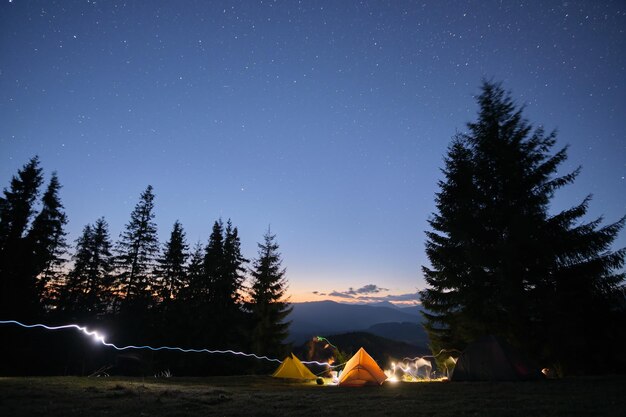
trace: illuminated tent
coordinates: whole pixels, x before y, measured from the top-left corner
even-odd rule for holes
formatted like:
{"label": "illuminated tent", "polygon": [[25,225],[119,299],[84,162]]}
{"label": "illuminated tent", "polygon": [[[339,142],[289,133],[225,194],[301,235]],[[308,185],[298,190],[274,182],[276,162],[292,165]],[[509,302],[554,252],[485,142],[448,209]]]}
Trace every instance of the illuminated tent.
{"label": "illuminated tent", "polygon": [[317,378],[293,353],[292,353],[287,357],[286,357],[280,366],[276,370],[271,376],[279,378],[302,379],[308,380]]}
{"label": "illuminated tent", "polygon": [[419,358],[414,363],[415,367],[415,371],[413,375],[414,377],[421,378],[430,379],[432,371],[432,365],[431,361],[423,358]]}
{"label": "illuminated tent", "polygon": [[512,346],[495,336],[487,336],[473,342],[463,351],[456,364],[451,377],[451,381],[508,381],[541,379],[542,375],[539,369]]}
{"label": "illuminated tent", "polygon": [[369,354],[361,347],[356,354],[347,362],[340,376],[338,384],[340,386],[352,386],[375,385],[380,385],[388,378],[383,371]]}

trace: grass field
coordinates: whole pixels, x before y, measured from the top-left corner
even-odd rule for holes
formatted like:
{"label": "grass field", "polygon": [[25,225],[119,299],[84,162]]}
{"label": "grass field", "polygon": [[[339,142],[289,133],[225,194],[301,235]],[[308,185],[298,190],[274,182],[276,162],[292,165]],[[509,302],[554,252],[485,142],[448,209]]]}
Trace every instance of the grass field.
{"label": "grass field", "polygon": [[263,376],[236,377],[179,378],[122,378],[118,377],[98,378],[76,377],[0,377],[0,416],[81,416],[85,417],[108,416],[333,416],[388,416],[397,415],[434,416],[626,416],[626,376],[577,378],[533,382],[503,383],[462,383],[442,382],[420,383],[386,383],[381,387],[347,388],[324,385],[294,383]]}

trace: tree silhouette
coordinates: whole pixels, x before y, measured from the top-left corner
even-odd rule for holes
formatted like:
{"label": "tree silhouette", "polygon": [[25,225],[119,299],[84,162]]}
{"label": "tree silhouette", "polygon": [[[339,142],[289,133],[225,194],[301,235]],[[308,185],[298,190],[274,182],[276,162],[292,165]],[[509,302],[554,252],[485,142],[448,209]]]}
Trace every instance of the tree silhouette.
{"label": "tree silhouette", "polygon": [[230,310],[237,310],[240,308],[241,294],[245,277],[244,275],[246,270],[244,266],[248,261],[241,255],[241,244],[238,233],[237,227],[233,227],[231,220],[229,219],[226,225],[224,239],[222,267],[221,275],[216,286],[216,294],[219,304]]}
{"label": "tree silhouette", "polygon": [[67,244],[65,238],[66,234],[64,230],[67,220],[58,193],[61,187],[57,175],[53,173],[48,186],[42,198],[42,208],[35,218],[27,236],[27,244],[29,248],[29,260],[30,274],[35,280],[40,303],[45,305],[47,297],[48,285],[58,280],[63,272],[61,269],[65,261],[63,257],[67,249]]}
{"label": "tree silhouette", "polygon": [[204,247],[199,241],[193,248],[189,256],[189,260],[186,271],[186,284],[181,289],[179,299],[181,300],[193,302],[201,298],[206,297],[205,280],[206,275],[204,271],[205,253]]}
{"label": "tree silhouette", "polygon": [[98,218],[94,225],[86,225],[81,235],[77,240],[75,253],[73,257],[74,265],[63,282],[58,286],[58,309],[66,318],[74,320],[101,318],[107,315],[110,311],[110,307],[113,300],[112,295],[114,260],[111,250],[112,247],[108,230],[108,225],[104,218]]}
{"label": "tree silhouette", "polygon": [[203,267],[204,277],[204,282],[201,284],[202,292],[206,295],[207,301],[213,305],[217,299],[217,283],[219,282],[223,267],[224,250],[223,223],[221,219],[214,222],[211,235],[205,249],[204,263]]}
{"label": "tree silhouette", "polygon": [[39,298],[35,279],[30,272],[30,255],[27,241],[25,237],[29,223],[33,217],[34,209],[33,205],[38,195],[38,191],[43,179],[38,157],[34,157],[18,171],[17,175],[12,178],[9,190],[4,189],[4,197],[0,199],[0,316],[21,319],[28,319],[39,314]]}
{"label": "tree silhouette", "polygon": [[556,142],[556,133],[546,134],[542,128],[534,129],[522,116],[522,112],[499,84],[484,82],[478,101],[480,108],[477,122],[468,124],[469,132],[455,138],[449,148],[436,200],[437,211],[429,221],[432,231],[427,233],[426,251],[432,266],[422,268],[429,287],[420,293],[426,310],[427,328],[434,351],[443,348],[461,348],[471,340],[488,333],[498,334],[529,351],[544,361],[564,367],[578,365],[575,352],[590,351],[600,342],[609,344],[611,337],[609,318],[624,313],[617,311],[619,295],[618,288],[625,275],[616,271],[623,265],[625,249],[610,252],[610,247],[624,223],[624,219],[604,227],[600,226],[601,219],[587,223],[580,222],[587,210],[589,198],[573,208],[554,215],[549,214],[549,203],[555,191],[574,181],[580,169],[558,177],[557,169],[567,156],[567,147],[550,154]]}
{"label": "tree silhouette", "polygon": [[155,260],[159,250],[159,245],[157,235],[157,227],[154,221],[154,199],[153,188],[149,185],[141,195],[140,200],[131,214],[131,220],[126,226],[126,230],[121,234],[120,239],[116,247],[118,276],[117,281],[117,287],[123,300],[122,304],[128,306],[133,305],[139,308],[150,306],[154,300],[154,285],[152,273],[155,265]]}
{"label": "tree silhouette", "polygon": [[186,284],[187,280],[186,264],[188,256],[188,246],[185,240],[185,233],[180,222],[176,220],[170,235],[170,239],[166,242],[163,253],[158,259],[158,268],[156,274],[159,282],[157,287],[159,296],[162,303],[166,303],[170,302],[178,297],[182,287]]}
{"label": "tree silhouette", "polygon": [[241,342],[243,331],[242,327],[243,319],[240,301],[244,268],[242,264],[246,261],[241,254],[237,228],[232,226],[232,222],[228,220],[225,229],[221,219],[214,222],[208,244],[205,249],[203,272],[204,276],[200,288],[205,298],[198,299],[200,311],[204,311],[208,319],[205,320],[206,332],[215,341],[224,345]]}
{"label": "tree silhouette", "polygon": [[288,334],[288,328],[290,323],[285,320],[292,310],[285,298],[287,288],[286,271],[281,265],[281,256],[279,252],[279,246],[275,240],[276,236],[268,229],[264,236],[264,243],[258,243],[258,258],[254,260],[253,267],[250,271],[252,279],[249,295],[250,299],[247,305],[252,314],[252,347],[255,352],[264,354],[281,355],[286,353],[287,346],[284,341]]}

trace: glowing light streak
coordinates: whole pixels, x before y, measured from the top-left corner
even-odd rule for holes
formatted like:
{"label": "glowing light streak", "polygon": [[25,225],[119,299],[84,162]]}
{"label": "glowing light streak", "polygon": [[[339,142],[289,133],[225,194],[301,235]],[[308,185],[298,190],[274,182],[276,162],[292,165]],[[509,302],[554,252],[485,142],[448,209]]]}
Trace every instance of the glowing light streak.
{"label": "glowing light streak", "polygon": [[[391,362],[391,369],[385,370],[385,373],[392,382],[403,380],[409,382],[416,382],[424,380],[433,380],[431,374],[432,366],[430,361],[425,358],[436,358],[444,353],[455,352],[461,352],[455,349],[445,350],[447,349],[443,349],[435,355],[429,355],[419,356],[412,358],[407,357],[403,358],[401,363]],[[425,374],[420,376],[420,370],[425,369]],[[447,357],[456,363],[456,359],[451,356]],[[400,371],[400,377],[398,377],[398,371]]]}
{"label": "glowing light streak", "polygon": [[[27,329],[40,328],[52,331],[70,329],[74,329],[80,331],[85,335],[93,338],[93,340],[103,345],[120,351],[129,350],[142,350],[161,351],[165,350],[172,351],[177,351],[185,353],[228,354],[254,358],[260,360],[265,360],[273,362],[282,363],[282,360],[261,355],[230,350],[214,350],[203,348],[199,349],[168,346],[153,347],[148,345],[134,346],[136,345],[118,346],[112,343],[106,342],[105,337],[96,331],[86,329],[86,327],[75,324],[70,324],[55,326],[50,326],[38,323],[34,324],[26,324],[13,320],[0,320],[0,325],[16,325]],[[302,361],[302,363],[309,364],[314,364],[322,366],[330,365],[324,362],[310,361]]]}
{"label": "glowing light streak", "polygon": [[453,352],[461,354],[461,351],[457,349],[441,349],[437,354],[433,355],[429,355],[419,356],[412,358],[407,357],[403,358],[403,361],[413,362],[419,360],[423,358],[436,358],[441,355],[445,353],[449,353]]}
{"label": "glowing light streak", "polygon": [[315,341],[320,342],[325,341],[328,345],[332,347],[336,350],[338,350],[338,348],[334,345],[327,339],[323,337],[319,336],[317,336],[313,338]]}

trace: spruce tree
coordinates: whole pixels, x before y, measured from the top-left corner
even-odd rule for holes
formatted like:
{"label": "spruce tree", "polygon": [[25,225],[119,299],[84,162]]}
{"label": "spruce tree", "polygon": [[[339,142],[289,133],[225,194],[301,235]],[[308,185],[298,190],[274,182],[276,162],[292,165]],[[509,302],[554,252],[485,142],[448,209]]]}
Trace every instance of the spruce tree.
{"label": "spruce tree", "polygon": [[240,241],[237,227],[233,227],[230,218],[227,222],[225,230],[223,252],[223,264],[221,274],[216,286],[216,295],[218,299],[218,303],[223,305],[225,309],[234,310],[238,309],[240,304],[243,286],[244,276],[246,270],[244,266],[248,261],[241,254]]}
{"label": "spruce tree", "polygon": [[186,264],[188,256],[188,246],[185,240],[185,233],[180,222],[176,221],[173,226],[170,238],[166,243],[162,254],[158,261],[158,267],[157,274],[159,282],[158,285],[158,291],[159,297],[162,303],[166,303],[170,302],[179,296],[180,291],[187,281],[186,274]]}
{"label": "spruce tree", "polygon": [[34,212],[34,203],[38,195],[39,189],[43,179],[38,157],[34,157],[18,171],[17,175],[12,178],[9,190],[4,189],[4,194],[0,206],[0,317],[31,318],[38,314],[39,306],[36,282],[30,273],[30,251],[25,237],[29,223],[32,219]]}
{"label": "spruce tree", "polygon": [[154,289],[155,285],[153,273],[156,257],[159,251],[159,246],[156,225],[154,221],[154,199],[153,188],[149,185],[141,195],[140,200],[131,214],[131,218],[116,247],[117,255],[117,268],[118,272],[117,283],[119,295],[123,300],[123,304],[127,306],[134,305],[138,307],[152,305],[154,300]]}
{"label": "spruce tree", "polygon": [[287,287],[286,270],[281,266],[282,262],[279,247],[275,240],[275,236],[268,230],[264,236],[264,243],[258,243],[258,258],[253,261],[253,267],[250,271],[252,279],[247,306],[252,315],[252,328],[251,341],[253,351],[260,354],[273,355],[282,355],[286,353],[287,346],[284,341],[288,334],[288,329],[290,322],[285,321],[292,310],[285,298]]}
{"label": "spruce tree", "polygon": [[[422,300],[429,310],[423,313],[427,319],[425,325],[428,332],[432,350],[436,353],[445,348],[463,345],[477,334],[490,332],[486,329],[473,327],[485,324],[479,316],[481,310],[480,295],[465,294],[471,292],[480,292],[481,286],[472,281],[480,279],[480,268],[459,260],[472,259],[478,255],[479,248],[472,236],[481,233],[478,212],[473,203],[476,190],[473,183],[473,170],[470,151],[464,145],[463,138],[457,136],[449,147],[444,169],[445,181],[439,181],[440,191],[436,197],[438,211],[429,222],[436,232],[427,232],[426,251],[433,269],[424,268],[427,281],[431,288],[422,293]],[[464,314],[460,314],[456,307],[465,302]],[[472,319],[463,321],[467,316]]]}
{"label": "spruce tree", "polygon": [[4,189],[4,196],[0,205],[0,251],[4,251],[8,245],[12,245],[24,236],[28,225],[34,213],[34,209],[33,205],[39,193],[39,188],[43,182],[42,170],[39,165],[39,158],[35,156],[17,172],[17,176],[14,176],[11,181],[10,190]]}
{"label": "spruce tree", "polygon": [[53,173],[48,186],[42,198],[42,208],[35,218],[27,236],[30,258],[30,275],[36,280],[40,303],[44,304],[49,297],[49,284],[54,284],[60,277],[62,272],[61,268],[65,262],[63,256],[68,248],[65,238],[66,234],[64,230],[67,220],[58,193],[61,187],[57,175]]}
{"label": "spruce tree", "polygon": [[113,300],[113,291],[115,260],[112,251],[112,246],[108,224],[105,219],[102,217],[97,219],[93,227],[93,238],[91,254],[91,262],[89,266],[88,305],[94,305],[92,313],[99,316],[105,315],[111,311],[111,304]]}
{"label": "spruce tree", "polygon": [[500,335],[546,362],[566,367],[575,365],[577,352],[593,350],[599,336],[605,344],[611,341],[610,321],[624,312],[618,311],[619,287],[625,276],[617,271],[623,266],[625,249],[611,252],[611,246],[625,220],[601,227],[600,219],[586,223],[581,221],[587,210],[589,198],[571,209],[555,214],[549,213],[549,204],[556,190],[574,181],[580,170],[559,176],[556,171],[567,156],[567,147],[551,153],[556,143],[556,133],[546,134],[542,128],[534,129],[522,116],[522,111],[500,85],[485,82],[478,100],[480,108],[477,122],[468,124],[468,133],[456,137],[449,149],[436,200],[437,211],[429,221],[432,230],[427,233],[426,249],[431,265],[422,269],[429,287],[421,292],[432,349],[461,348],[473,339],[488,333]]}
{"label": "spruce tree", "polygon": [[243,284],[245,270],[243,266],[246,261],[241,254],[239,237],[237,228],[232,226],[232,221],[227,221],[226,229],[221,219],[214,222],[208,244],[205,248],[204,257],[202,268],[198,268],[193,256],[190,268],[189,291],[193,298],[192,302],[195,306],[196,311],[195,318],[202,329],[203,335],[214,342],[224,346],[233,346],[241,344],[244,318],[241,306],[241,292]]}
{"label": "spruce tree", "polygon": [[213,307],[217,308],[219,307],[215,304],[218,298],[217,293],[217,288],[218,284],[221,280],[221,276],[223,272],[224,260],[224,229],[222,219],[214,222],[208,244],[205,249],[204,263],[203,267],[204,277],[201,287],[206,299]]}
{"label": "spruce tree", "polygon": [[74,265],[61,285],[57,287],[58,297],[58,310],[69,319],[75,320],[92,318],[100,318],[104,316],[111,310],[114,258],[111,252],[111,243],[108,230],[108,225],[104,218],[99,218],[94,225],[86,225],[81,235],[76,241],[76,249],[73,257]]}
{"label": "spruce tree", "polygon": [[181,290],[180,299],[185,302],[189,301],[194,302],[206,296],[206,291],[205,280],[206,274],[204,273],[205,251],[201,243],[199,241],[192,250],[189,256],[189,261],[186,270],[186,283]]}
{"label": "spruce tree", "polygon": [[211,343],[212,330],[207,331],[207,323],[211,322],[212,317],[209,310],[210,305],[208,297],[208,290],[206,274],[204,270],[205,260],[205,249],[202,244],[198,241],[191,251],[186,269],[186,281],[180,290],[174,304],[176,309],[177,315],[175,322],[180,327],[175,332],[180,343],[189,345],[192,344],[196,345],[201,344]]}

